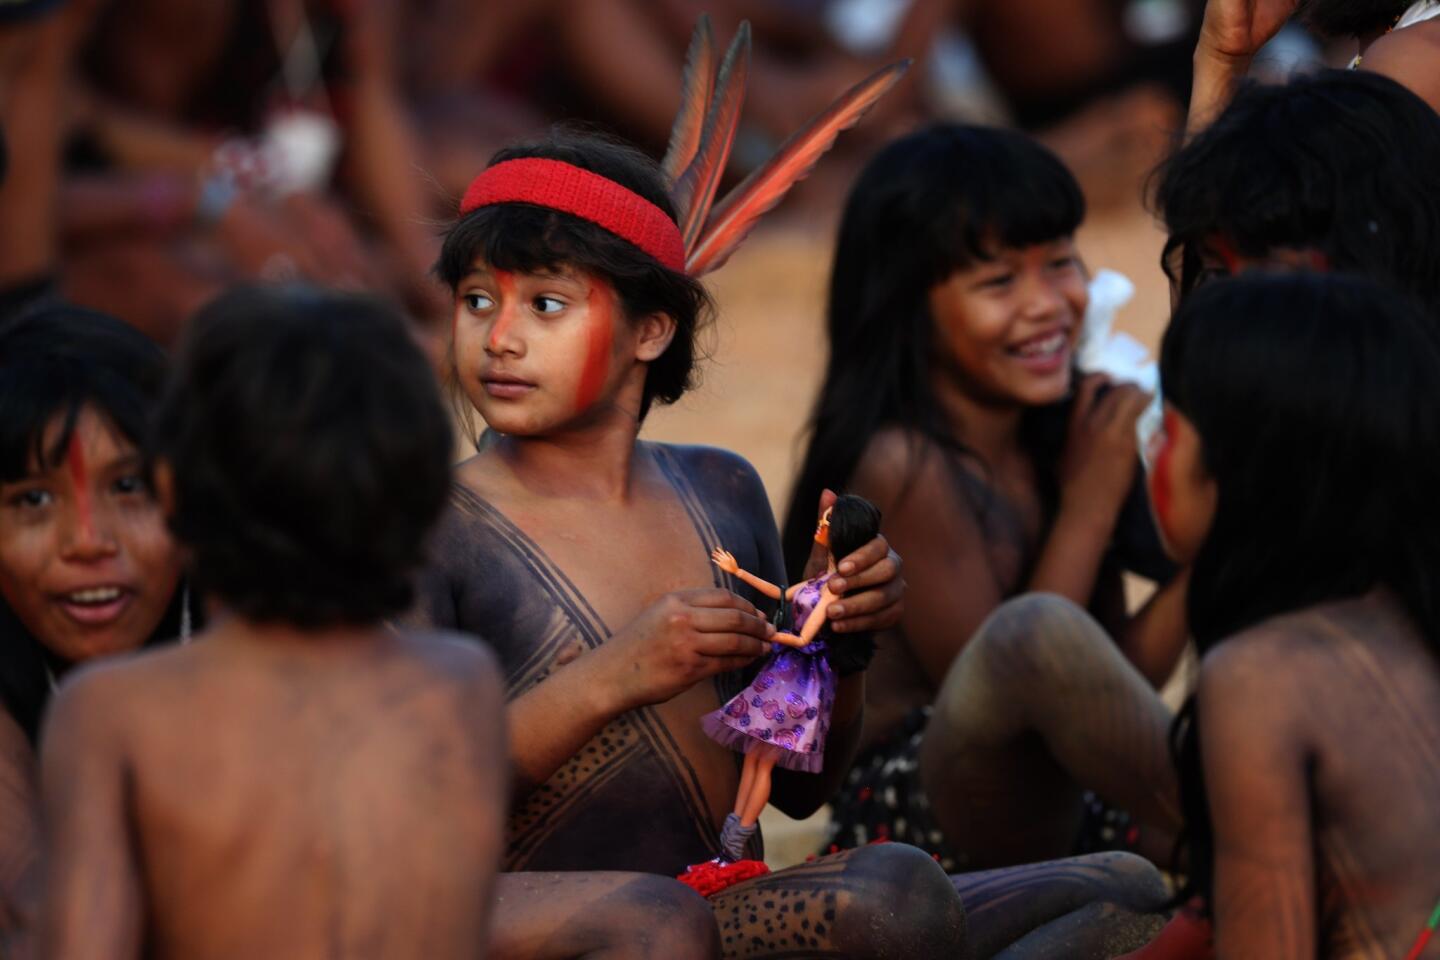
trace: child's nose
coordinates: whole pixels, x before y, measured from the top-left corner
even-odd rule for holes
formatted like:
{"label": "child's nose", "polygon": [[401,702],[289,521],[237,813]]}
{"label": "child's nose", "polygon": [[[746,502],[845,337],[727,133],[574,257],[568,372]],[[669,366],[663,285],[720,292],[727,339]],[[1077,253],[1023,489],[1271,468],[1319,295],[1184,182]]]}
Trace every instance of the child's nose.
{"label": "child's nose", "polygon": [[118,551],[118,544],[114,534],[112,521],[105,510],[94,510],[89,502],[82,500],[71,505],[62,521],[63,531],[61,554],[64,559],[79,562],[92,562],[115,555]]}
{"label": "child's nose", "polygon": [[493,355],[509,354],[518,355],[523,353],[523,342],[519,335],[517,306],[511,301],[506,300],[498,309],[489,334],[486,345],[487,352]]}

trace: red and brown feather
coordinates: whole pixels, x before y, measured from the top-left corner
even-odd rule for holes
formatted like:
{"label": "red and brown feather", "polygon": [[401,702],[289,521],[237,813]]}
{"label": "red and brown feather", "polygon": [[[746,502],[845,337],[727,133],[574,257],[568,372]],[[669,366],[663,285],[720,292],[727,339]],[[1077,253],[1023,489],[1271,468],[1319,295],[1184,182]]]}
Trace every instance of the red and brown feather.
{"label": "red and brown feather", "polygon": [[793,185],[808,175],[818,161],[833,145],[839,134],[857,123],[873,104],[895,84],[909,67],[911,61],[905,60],[888,65],[853,87],[784,143],[770,160],[750,174],[717,205],[696,242],[686,241],[687,256],[686,273],[697,278],[721,266],[748,233],[760,216],[772,209]]}

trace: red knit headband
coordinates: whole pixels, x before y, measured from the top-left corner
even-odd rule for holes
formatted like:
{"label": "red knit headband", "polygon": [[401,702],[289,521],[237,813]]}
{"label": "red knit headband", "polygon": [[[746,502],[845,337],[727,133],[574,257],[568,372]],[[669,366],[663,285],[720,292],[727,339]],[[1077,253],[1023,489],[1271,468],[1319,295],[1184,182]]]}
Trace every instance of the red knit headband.
{"label": "red knit headband", "polygon": [[567,213],[593,223],[638,247],[671,270],[684,273],[685,255],[683,242],[677,224],[658,206],[612,180],[565,162],[540,158],[521,158],[498,163],[481,172],[468,187],[460,207],[461,216],[484,206],[505,203],[526,203]]}

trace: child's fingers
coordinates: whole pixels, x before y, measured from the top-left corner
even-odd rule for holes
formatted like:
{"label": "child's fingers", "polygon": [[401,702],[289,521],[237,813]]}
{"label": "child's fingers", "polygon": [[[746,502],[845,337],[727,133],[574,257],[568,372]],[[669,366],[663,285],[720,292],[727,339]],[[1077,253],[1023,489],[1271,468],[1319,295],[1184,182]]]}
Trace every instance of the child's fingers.
{"label": "child's fingers", "polygon": [[[831,590],[837,593],[847,589],[855,589],[857,584],[861,587],[872,585],[894,575],[896,571],[886,568],[876,571],[875,567],[892,556],[888,543],[882,535],[878,535],[872,540],[839,561],[837,571],[844,583],[843,587]],[[895,556],[897,570],[899,558]]]}
{"label": "child's fingers", "polygon": [[689,612],[689,625],[695,632],[719,634],[732,633],[745,634],[761,638],[767,638],[772,625],[765,619],[752,612],[748,612],[735,608],[695,608]]}
{"label": "child's fingers", "polygon": [[716,588],[697,588],[677,592],[675,596],[683,603],[691,607],[700,608],[732,608],[758,617],[758,612],[754,606],[743,598],[727,590]]}
{"label": "child's fingers", "polygon": [[903,579],[897,577],[874,588],[849,594],[841,600],[830,604],[826,611],[826,616],[833,624],[841,622],[852,624],[858,618],[877,615],[885,611],[893,611],[888,615],[897,623],[903,606],[905,586]]}
{"label": "child's fingers", "polygon": [[714,633],[701,636],[695,646],[696,652],[707,658],[723,658],[736,657],[753,659],[766,654],[773,648],[772,644],[747,633]]}

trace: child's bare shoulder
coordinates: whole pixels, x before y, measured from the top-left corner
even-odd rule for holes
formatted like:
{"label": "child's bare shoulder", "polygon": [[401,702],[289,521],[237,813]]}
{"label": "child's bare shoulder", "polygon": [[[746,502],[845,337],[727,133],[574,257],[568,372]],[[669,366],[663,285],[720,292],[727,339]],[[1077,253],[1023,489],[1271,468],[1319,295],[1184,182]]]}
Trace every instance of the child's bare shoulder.
{"label": "child's bare shoulder", "polygon": [[408,654],[425,663],[441,675],[479,684],[498,683],[500,670],[497,658],[489,646],[477,637],[457,631],[396,628],[395,633]]}
{"label": "child's bare shoulder", "polygon": [[1440,79],[1433,66],[1440,55],[1440,20],[1429,20],[1391,33],[1376,40],[1366,52],[1363,60],[1364,68],[1389,77],[1405,86],[1435,108],[1440,110]]}
{"label": "child's bare shoulder", "polygon": [[692,485],[705,497],[717,497],[729,502],[743,504],[756,501],[768,503],[764,486],[756,468],[740,454],[721,448],[703,445],[677,444],[650,442],[645,444],[660,462],[668,459],[679,465]]}

